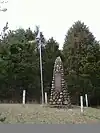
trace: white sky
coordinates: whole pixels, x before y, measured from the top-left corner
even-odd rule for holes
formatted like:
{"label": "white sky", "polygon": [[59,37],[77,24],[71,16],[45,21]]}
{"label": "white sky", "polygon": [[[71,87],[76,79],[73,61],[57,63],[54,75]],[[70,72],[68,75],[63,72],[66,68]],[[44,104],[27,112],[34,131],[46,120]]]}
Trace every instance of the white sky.
{"label": "white sky", "polygon": [[36,25],[39,25],[41,30],[46,38],[48,39],[48,38],[53,36],[60,45],[60,49],[63,45],[64,39],[66,34],[68,30],[72,25],[75,21],[80,20],[84,22],[87,26],[89,26],[91,33],[92,31],[97,40],[99,40],[100,38],[100,20],[99,16],[100,8],[100,0],[8,0],[8,3],[4,5],[2,5],[2,8],[7,6],[8,10],[7,12],[0,12],[0,29],[1,31],[3,27],[7,21],[8,21],[10,29],[15,29],[21,27],[26,29],[26,28],[30,27],[34,30]]}

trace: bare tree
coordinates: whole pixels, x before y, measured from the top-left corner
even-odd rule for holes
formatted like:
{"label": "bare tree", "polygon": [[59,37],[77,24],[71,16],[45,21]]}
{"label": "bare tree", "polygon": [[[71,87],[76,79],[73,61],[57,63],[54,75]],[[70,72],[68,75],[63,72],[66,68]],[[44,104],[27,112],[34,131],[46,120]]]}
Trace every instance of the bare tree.
{"label": "bare tree", "polygon": [[8,1],[4,1],[6,0],[2,1],[0,0],[0,11],[6,12],[7,10],[7,8],[2,8],[2,4],[8,3]]}

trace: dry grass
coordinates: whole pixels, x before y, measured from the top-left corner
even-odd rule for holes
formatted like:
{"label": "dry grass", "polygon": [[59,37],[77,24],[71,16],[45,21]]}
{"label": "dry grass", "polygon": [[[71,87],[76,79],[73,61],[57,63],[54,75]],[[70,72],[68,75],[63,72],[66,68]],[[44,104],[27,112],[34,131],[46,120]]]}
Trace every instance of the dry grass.
{"label": "dry grass", "polygon": [[89,108],[85,108],[83,116],[80,112],[80,109],[65,109],[67,110],[61,109],[51,108],[47,107],[43,107],[39,105],[26,104],[25,106],[24,106],[20,104],[1,104],[0,107],[0,113],[2,114],[1,117],[6,117],[5,123],[12,123],[10,124],[21,123],[42,124],[46,123],[47,124],[64,124],[71,123],[75,124],[82,123],[99,123],[100,121],[100,110],[98,109]]}

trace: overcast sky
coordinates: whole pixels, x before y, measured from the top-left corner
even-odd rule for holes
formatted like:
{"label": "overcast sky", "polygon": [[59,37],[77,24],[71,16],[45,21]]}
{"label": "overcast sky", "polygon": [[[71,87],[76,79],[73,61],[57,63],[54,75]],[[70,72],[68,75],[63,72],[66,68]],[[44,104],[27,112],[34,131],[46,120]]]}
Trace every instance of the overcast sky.
{"label": "overcast sky", "polygon": [[75,21],[80,20],[86,24],[89,28],[96,38],[98,41],[100,38],[100,19],[99,15],[100,11],[100,0],[8,0],[8,3],[3,5],[2,4],[2,8],[7,6],[8,10],[7,12],[0,12],[0,29],[1,31],[3,27],[7,21],[8,21],[10,29],[15,29],[20,27],[25,29],[29,27],[30,27],[34,30],[36,25],[39,25],[41,30],[46,38],[48,39],[48,38],[53,36],[57,41],[60,45],[60,49],[63,45],[64,39],[66,34],[68,30],[72,25]]}

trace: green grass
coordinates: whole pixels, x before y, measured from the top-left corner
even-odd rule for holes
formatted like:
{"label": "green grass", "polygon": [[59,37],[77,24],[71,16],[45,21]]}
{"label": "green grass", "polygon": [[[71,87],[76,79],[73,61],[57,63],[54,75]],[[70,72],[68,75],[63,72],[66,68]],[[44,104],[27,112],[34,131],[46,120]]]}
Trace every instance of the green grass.
{"label": "green grass", "polygon": [[30,124],[28,123],[35,124],[45,124],[43,123],[50,124],[65,124],[70,123],[74,124],[83,123],[99,123],[100,121],[100,111],[99,109],[89,108],[85,108],[84,110],[84,114],[81,114],[79,108],[75,109],[60,109],[45,107],[40,106],[42,105],[28,104],[27,104],[24,106],[20,104],[0,104],[0,114],[1,114],[0,118],[6,117],[4,123],[9,123],[13,124],[18,123],[25,123]]}

